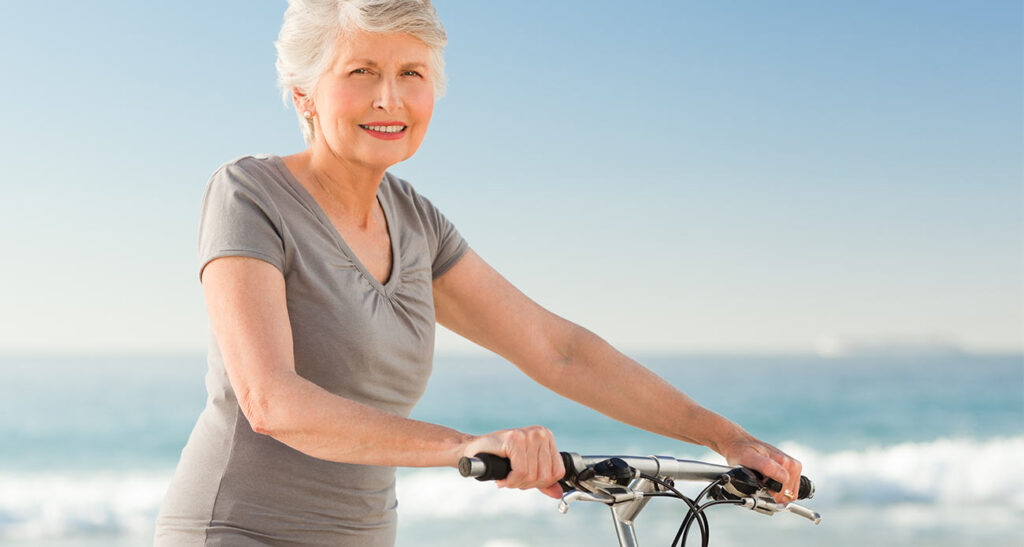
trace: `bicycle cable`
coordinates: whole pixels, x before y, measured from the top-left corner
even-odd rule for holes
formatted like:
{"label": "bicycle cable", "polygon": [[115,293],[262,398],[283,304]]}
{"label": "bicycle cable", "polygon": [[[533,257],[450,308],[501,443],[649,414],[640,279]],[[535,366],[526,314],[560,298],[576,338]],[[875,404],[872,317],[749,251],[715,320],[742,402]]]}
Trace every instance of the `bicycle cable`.
{"label": "bicycle cable", "polygon": [[[717,505],[743,505],[743,502],[739,500],[717,500],[702,504],[695,513],[692,509],[684,519],[671,546],[672,547],[685,547],[689,530],[696,515],[700,518],[706,520],[707,518],[704,512],[707,508]],[[707,543],[702,540],[702,547],[706,547]]]}
{"label": "bicycle cable", "polygon": [[[640,473],[640,477],[651,481],[669,490],[673,493],[672,497],[679,499],[685,502],[688,507],[688,512],[683,522],[687,523],[687,528],[692,525],[692,521],[691,517],[695,515],[701,535],[701,547],[708,547],[709,537],[709,526],[706,515],[703,514],[702,508],[697,505],[701,497],[709,491],[710,487],[706,489],[694,501],[683,494],[668,482],[656,477],[644,473]],[[676,536],[671,547],[675,547],[679,540],[681,531]]]}

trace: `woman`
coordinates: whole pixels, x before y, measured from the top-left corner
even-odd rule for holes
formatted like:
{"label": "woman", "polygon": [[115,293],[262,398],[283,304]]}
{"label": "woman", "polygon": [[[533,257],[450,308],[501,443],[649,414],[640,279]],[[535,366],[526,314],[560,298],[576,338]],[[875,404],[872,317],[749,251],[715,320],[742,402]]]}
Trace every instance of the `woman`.
{"label": "woman", "polygon": [[385,170],[415,153],[425,135],[436,96],[443,91],[443,31],[429,0],[291,0],[277,44],[280,81],[297,110],[308,148],[295,155],[246,157],[224,165],[211,177],[200,214],[200,274],[212,327],[207,380],[209,400],[185,448],[158,520],[157,545],[392,545],[395,532],[394,466],[454,466],[460,456],[488,452],[510,457],[513,471],[499,486],[537,489],[557,498],[563,469],[551,432],[537,426],[475,435],[406,418],[425,386],[430,371],[435,321],[510,360],[542,385],[619,420],[664,435],[710,447],[733,464],[750,466],[784,483],[784,491],[796,491],[801,464],[696,403],[588,331],[545,310],[519,292],[471,250],[448,220],[424,197]]}

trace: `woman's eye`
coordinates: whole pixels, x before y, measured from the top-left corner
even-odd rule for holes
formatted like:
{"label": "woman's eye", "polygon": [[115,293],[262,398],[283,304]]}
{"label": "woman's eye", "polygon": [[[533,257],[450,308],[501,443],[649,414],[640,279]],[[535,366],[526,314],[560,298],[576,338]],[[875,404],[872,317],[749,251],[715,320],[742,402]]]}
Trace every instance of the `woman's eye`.
{"label": "woman's eye", "polygon": [[364,68],[359,68],[354,70],[349,74],[369,74],[370,72],[368,69]]}
{"label": "woman's eye", "polygon": [[422,77],[422,75],[418,72],[413,70],[409,70],[402,73],[403,75],[408,76],[418,77]]}

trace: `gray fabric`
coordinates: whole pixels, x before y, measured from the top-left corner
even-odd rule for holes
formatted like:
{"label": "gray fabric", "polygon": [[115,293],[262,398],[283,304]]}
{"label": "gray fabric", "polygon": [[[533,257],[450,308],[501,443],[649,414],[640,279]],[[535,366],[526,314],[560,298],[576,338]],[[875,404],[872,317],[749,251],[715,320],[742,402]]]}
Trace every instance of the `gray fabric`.
{"label": "gray fabric", "polygon": [[[200,273],[209,261],[222,256],[249,256],[271,263],[284,274],[297,373],[333,393],[405,417],[421,395],[431,371],[435,321],[431,281],[452,266],[468,247],[450,222],[406,182],[386,174],[377,195],[385,213],[392,244],[392,273],[385,284],[380,284],[356,258],[313,198],[277,156],[246,156],[222,166],[211,178],[202,204],[199,243]],[[208,400],[186,444],[157,521],[156,545],[393,545],[396,516],[394,468],[335,463],[308,456],[273,439],[253,432],[235,399],[215,337],[211,333],[206,381]]]}

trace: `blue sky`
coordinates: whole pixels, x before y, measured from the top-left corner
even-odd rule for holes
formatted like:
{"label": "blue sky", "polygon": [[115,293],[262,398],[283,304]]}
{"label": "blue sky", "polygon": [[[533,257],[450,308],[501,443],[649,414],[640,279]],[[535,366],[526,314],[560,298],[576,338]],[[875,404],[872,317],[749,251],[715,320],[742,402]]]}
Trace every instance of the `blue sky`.
{"label": "blue sky", "polygon": [[[436,1],[448,31],[449,94],[438,102],[430,132],[416,157],[393,168],[441,207],[480,254],[539,303],[590,328],[629,352],[816,352],[852,344],[952,344],[974,351],[1024,351],[1024,64],[1021,2],[558,2]],[[303,146],[293,113],[284,108],[274,82],[273,47],[285,2],[238,1],[141,3],[123,1],[20,3],[8,7],[0,24],[0,50],[6,71],[0,141],[5,168],[0,223],[6,266],[0,276],[0,351],[53,352],[201,351],[206,343],[206,319],[196,272],[195,243],[199,201],[208,175],[222,162],[248,153],[293,153]],[[469,347],[442,332],[438,349],[459,352]]]}

